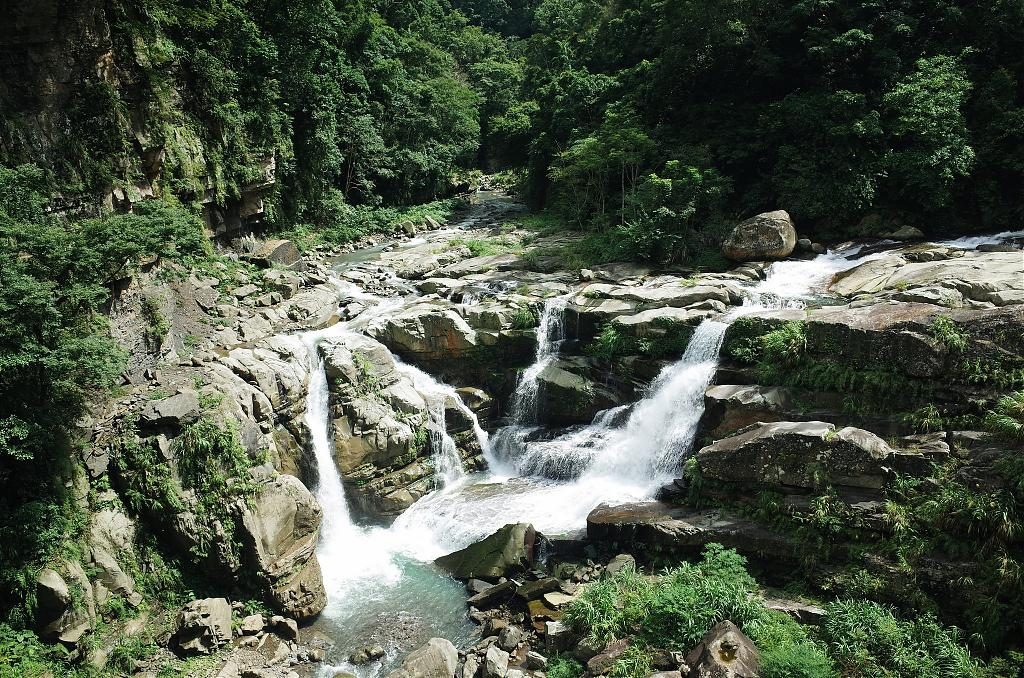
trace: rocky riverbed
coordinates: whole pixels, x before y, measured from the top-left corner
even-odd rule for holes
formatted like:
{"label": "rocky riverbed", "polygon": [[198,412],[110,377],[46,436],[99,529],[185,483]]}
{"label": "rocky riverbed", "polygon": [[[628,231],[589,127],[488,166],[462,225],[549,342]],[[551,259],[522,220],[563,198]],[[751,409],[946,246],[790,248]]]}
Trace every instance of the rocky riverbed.
{"label": "rocky riverbed", "polygon": [[[741,507],[770,492],[781,516],[803,516],[826,489],[856,521],[859,541],[889,532],[882,510],[894,477],[930,480],[936,466],[955,456],[974,483],[985,484],[1003,449],[977,430],[986,407],[1024,372],[1024,262],[1019,235],[938,243],[860,243],[824,247],[786,242],[763,245],[776,260],[757,258],[757,244],[730,245],[749,260],[723,272],[706,273],[622,263],[570,271],[561,263],[574,238],[537,234],[514,220],[523,207],[500,193],[480,202],[453,224],[404,224],[396,235],[302,255],[287,241],[241,242],[221,266],[194,272],[159,264],[123,285],[111,311],[114,333],[132,353],[123,396],[87,423],[94,441],[83,461],[89,482],[107,484],[103,501],[93,501],[86,569],[74,562],[39,576],[50,636],[74,648],[97,629],[95,609],[114,597],[143,606],[135,578],[153,564],[139,555],[138,534],[155,535],[173,551],[202,554],[202,568],[234,596],[200,599],[149,624],[166,629],[165,645],[180,654],[214,654],[219,676],[354,673],[476,678],[540,677],[553,653],[571,652],[595,675],[607,672],[624,648],[586,646],[559,622],[560,612],[587,584],[630,561],[645,567],[699,553],[707,543],[723,543],[780,572],[801,558],[791,535]],[[138,505],[131,494],[187,478],[181,447],[203,422],[223,423],[237,440],[246,473],[225,480],[246,483],[243,497],[214,510],[185,485],[171,505]],[[970,561],[922,569],[921,586],[934,596],[948,595],[953,573],[970,573]],[[666,654],[657,670],[681,671],[689,659]],[[781,354],[765,354],[767,336],[789,342]],[[257,599],[268,609],[243,615],[242,599]],[[404,610],[383,609],[396,602],[381,590],[401,590]],[[408,601],[432,594],[447,602],[431,607]],[[466,547],[477,550],[463,558],[432,559]],[[68,587],[83,591],[85,606],[72,606]],[[841,555],[855,546],[838,539],[829,549]],[[446,571],[465,581],[467,593],[445,576]],[[141,633],[141,625],[123,624],[123,633]]]}

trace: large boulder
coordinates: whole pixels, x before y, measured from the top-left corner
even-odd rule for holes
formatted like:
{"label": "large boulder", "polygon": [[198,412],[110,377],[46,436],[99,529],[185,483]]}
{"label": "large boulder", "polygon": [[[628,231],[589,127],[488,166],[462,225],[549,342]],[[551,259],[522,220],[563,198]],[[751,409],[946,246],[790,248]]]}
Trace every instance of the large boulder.
{"label": "large boulder", "polygon": [[685,663],[691,668],[687,678],[760,678],[760,655],[752,640],[730,621],[721,621],[703,637],[698,645],[687,655]]}
{"label": "large boulder", "polygon": [[708,543],[718,543],[751,556],[768,557],[777,562],[795,563],[799,552],[790,536],[751,520],[726,514],[722,512],[671,506],[660,502],[641,502],[614,506],[600,505],[589,514],[587,520],[587,536],[590,541],[603,547],[626,550],[639,553],[658,553],[680,557],[697,556]]}
{"label": "large boulder", "polygon": [[713,438],[718,439],[757,423],[777,421],[786,418],[782,415],[792,407],[789,390],[781,387],[767,387],[756,385],[718,385],[708,388],[705,394],[705,413],[702,419],[702,426]]}
{"label": "large boulder", "polygon": [[434,361],[462,357],[474,350],[478,344],[476,333],[464,318],[453,309],[428,303],[415,305],[384,317],[367,329],[368,333],[404,358],[414,362]]}
{"label": "large boulder", "polygon": [[289,268],[293,267],[301,261],[301,253],[291,240],[275,239],[263,242],[248,258],[253,263],[263,268],[270,268],[277,266]]}
{"label": "large boulder", "polygon": [[144,426],[180,428],[185,425],[193,422],[199,417],[201,410],[197,395],[194,391],[184,390],[172,396],[151,403],[141,412],[140,424]]}
{"label": "large boulder", "polygon": [[182,655],[201,655],[210,654],[230,642],[232,635],[232,610],[227,600],[223,598],[209,598],[191,601],[179,612],[171,645]]}
{"label": "large boulder", "polygon": [[264,584],[267,597],[276,609],[297,620],[309,619],[319,613],[326,605],[326,595],[315,551],[322,515],[321,509],[315,498],[297,478],[287,475],[278,475],[260,484],[252,500],[242,507],[241,534],[247,562]]}
{"label": "large boulder", "polygon": [[818,421],[762,423],[745,432],[719,441],[700,450],[695,457],[703,480],[716,483],[758,485],[782,489],[789,488],[807,491],[819,489],[826,484],[863,490],[879,490],[897,473],[925,476],[932,464],[940,460],[934,455],[918,450],[896,450],[875,435],[865,430],[848,427],[838,430],[832,424]]}
{"label": "large boulder", "polygon": [[458,650],[449,640],[438,638],[431,638],[427,644],[410,653],[405,659],[400,667],[388,674],[388,678],[453,678],[456,674],[459,662]]}
{"label": "large boulder", "polygon": [[728,259],[739,262],[785,258],[793,252],[797,241],[797,234],[790,215],[786,211],[778,210],[757,215],[740,223],[730,234],[723,243],[722,248],[723,255]]}
{"label": "large boulder", "polygon": [[36,619],[38,623],[40,637],[49,641],[59,641],[73,645],[91,628],[92,620],[84,605],[76,604],[71,588],[81,584],[73,579],[70,586],[61,574],[52,569],[43,568],[36,577]]}
{"label": "large boulder", "polygon": [[437,559],[434,563],[457,578],[462,579],[478,578],[492,581],[516,572],[528,569],[533,565],[536,556],[535,549],[538,536],[532,525],[524,523],[506,525],[491,535],[465,548]]}
{"label": "large boulder", "polygon": [[548,365],[537,375],[538,387],[538,401],[537,414],[541,423],[560,425],[582,424],[591,422],[598,412],[619,405],[619,400],[608,389],[568,369],[571,365],[562,361]]}

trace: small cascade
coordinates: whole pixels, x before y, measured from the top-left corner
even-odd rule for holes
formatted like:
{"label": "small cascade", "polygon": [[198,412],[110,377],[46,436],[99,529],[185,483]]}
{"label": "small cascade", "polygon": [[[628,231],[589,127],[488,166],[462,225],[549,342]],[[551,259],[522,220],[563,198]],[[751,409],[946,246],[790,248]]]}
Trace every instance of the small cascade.
{"label": "small cascade", "polygon": [[445,411],[450,406],[455,407],[471,424],[478,443],[485,456],[489,453],[489,438],[487,432],[483,430],[475,413],[466,405],[453,387],[443,383],[418,368],[401,362],[396,359],[397,368],[412,381],[414,389],[427,401],[430,422],[429,431],[434,458],[435,476],[439,487],[446,487],[465,477],[465,471],[455,443],[447,429]]}
{"label": "small cascade", "polygon": [[534,363],[522,373],[513,398],[511,414],[513,422],[520,425],[536,423],[537,419],[537,398],[539,385],[538,378],[540,374],[557,356],[559,348],[565,337],[564,314],[568,300],[566,296],[548,298],[545,302],[537,329],[537,349]]}
{"label": "small cascade", "polygon": [[678,473],[684,456],[691,449],[704,408],[704,393],[714,376],[718,363],[718,357],[728,323],[705,319],[696,329],[682,358],[664,369],[650,386],[646,397],[636,404],[623,427],[614,431],[607,439],[602,450],[586,473],[590,475],[626,479],[638,483],[649,482],[653,485]]}

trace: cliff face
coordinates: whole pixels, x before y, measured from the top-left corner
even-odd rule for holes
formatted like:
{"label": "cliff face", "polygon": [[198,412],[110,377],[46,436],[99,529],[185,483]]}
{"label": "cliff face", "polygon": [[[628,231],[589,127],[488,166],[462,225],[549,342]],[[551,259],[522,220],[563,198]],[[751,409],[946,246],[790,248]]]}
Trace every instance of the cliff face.
{"label": "cliff face", "polygon": [[31,162],[52,169],[63,199],[57,203],[71,211],[93,209],[100,203],[115,209],[129,209],[131,204],[147,197],[172,196],[201,208],[210,231],[219,235],[261,222],[274,189],[277,147],[253,134],[238,140],[238,129],[228,129],[191,89],[197,80],[175,55],[179,49],[157,21],[138,15],[130,3],[94,0],[34,0],[13,6],[0,33],[0,163],[11,165]]}

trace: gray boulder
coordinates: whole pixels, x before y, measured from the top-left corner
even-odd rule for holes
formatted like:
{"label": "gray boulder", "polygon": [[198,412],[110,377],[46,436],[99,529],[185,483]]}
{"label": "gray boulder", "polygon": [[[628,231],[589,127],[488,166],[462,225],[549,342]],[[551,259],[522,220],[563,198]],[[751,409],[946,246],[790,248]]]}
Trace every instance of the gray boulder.
{"label": "gray boulder", "polygon": [[231,606],[225,598],[208,598],[189,602],[179,613],[172,642],[173,647],[182,655],[203,655],[212,653],[218,648],[230,642],[232,635],[232,619]]}
{"label": "gray boulder", "polygon": [[753,642],[731,621],[725,620],[712,628],[686,657],[686,664],[691,668],[687,678],[760,678],[760,655]]}
{"label": "gray boulder", "polygon": [[275,265],[285,267],[293,267],[301,261],[301,254],[293,242],[289,240],[276,239],[266,241],[252,254],[247,258],[258,266],[265,268],[271,268]]}
{"label": "gray boulder", "polygon": [[779,210],[757,215],[740,223],[723,242],[722,249],[723,255],[730,260],[741,262],[784,258],[790,255],[796,246],[797,234],[791,218],[787,211]]}
{"label": "gray boulder", "polygon": [[453,678],[456,674],[459,662],[458,651],[449,640],[438,638],[431,638],[427,644],[410,653],[399,668],[388,674],[388,678]]}
{"label": "gray boulder", "polygon": [[198,420],[201,410],[196,392],[186,390],[167,398],[152,402],[142,411],[140,421],[143,426],[158,427],[180,427]]}
{"label": "gray boulder", "polygon": [[489,580],[495,580],[513,573],[529,569],[534,563],[537,534],[532,525],[523,523],[506,525],[488,537],[465,548],[437,559],[434,563],[458,579],[479,578]]}
{"label": "gray boulder", "polygon": [[509,658],[509,654],[495,645],[491,645],[486,652],[484,664],[484,678],[505,678],[508,671]]}
{"label": "gray boulder", "polygon": [[720,483],[743,483],[783,488],[818,489],[823,483],[865,490],[880,490],[894,473],[925,475],[937,458],[918,451],[895,450],[875,435],[865,430],[848,427],[838,430],[830,423],[810,421],[806,422],[777,422],[761,424],[745,432],[719,441],[700,450],[696,457],[703,479]]}
{"label": "gray boulder", "polygon": [[267,596],[276,609],[298,620],[308,619],[319,613],[327,604],[320,568],[315,552],[322,514],[321,508],[313,496],[296,477],[281,474],[262,483],[253,499],[242,507],[241,531],[247,564],[265,585]]}

